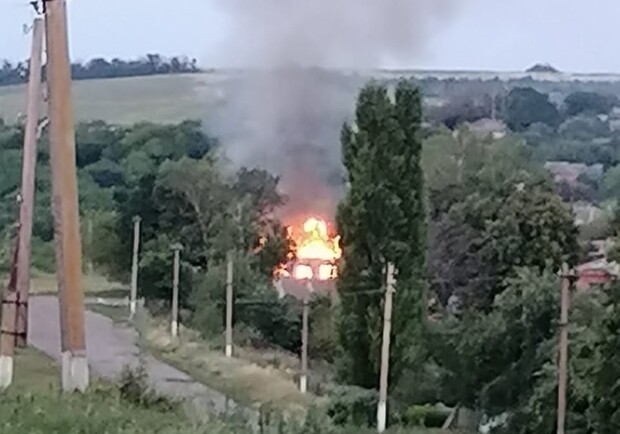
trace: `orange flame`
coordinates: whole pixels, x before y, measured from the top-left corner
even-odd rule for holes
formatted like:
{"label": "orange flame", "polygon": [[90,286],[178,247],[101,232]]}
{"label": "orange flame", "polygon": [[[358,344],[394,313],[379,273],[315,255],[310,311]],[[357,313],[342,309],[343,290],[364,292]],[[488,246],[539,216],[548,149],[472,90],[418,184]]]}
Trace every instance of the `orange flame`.
{"label": "orange flame", "polygon": [[[296,245],[296,249],[295,253],[296,261],[293,266],[292,275],[296,280],[311,280],[316,279],[324,281],[335,279],[338,274],[336,262],[342,255],[342,251],[339,245],[340,236],[330,236],[328,229],[328,225],[324,220],[312,217],[306,220],[300,230],[295,231],[295,228],[289,226],[289,234]],[[286,275],[289,273],[281,273]]]}

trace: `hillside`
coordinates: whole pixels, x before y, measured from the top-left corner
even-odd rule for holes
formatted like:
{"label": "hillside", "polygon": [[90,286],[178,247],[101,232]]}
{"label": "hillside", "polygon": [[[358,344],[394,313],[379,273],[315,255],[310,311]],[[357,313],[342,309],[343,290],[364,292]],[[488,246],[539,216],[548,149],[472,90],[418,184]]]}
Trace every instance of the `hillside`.
{"label": "hillside", "polygon": [[[74,81],[74,104],[76,120],[103,120],[113,123],[128,124],[145,120],[157,122],[175,122],[190,118],[203,118],[209,106],[209,93],[204,76],[197,74],[167,75],[97,80]],[[25,112],[25,86],[0,87],[0,117],[13,121],[18,114]]]}
{"label": "hillside", "polygon": [[[187,119],[204,119],[219,114],[217,109],[226,105],[238,84],[248,77],[245,72],[225,70],[195,74],[160,75],[112,79],[82,80],[74,82],[75,116],[78,121],[103,120],[113,123],[128,124],[140,121],[175,122]],[[402,76],[410,76],[419,80],[426,96],[440,101],[451,96],[472,92],[477,94],[496,91],[498,84],[503,88],[518,86],[532,86],[559,99],[575,89],[620,94],[620,74],[554,74],[517,72],[469,71],[418,71],[408,70],[392,71],[378,70],[373,71],[334,71],[324,74],[332,91],[352,103],[360,85],[372,78],[388,82]],[[12,121],[21,113],[25,112],[25,85],[0,87],[0,117]]]}

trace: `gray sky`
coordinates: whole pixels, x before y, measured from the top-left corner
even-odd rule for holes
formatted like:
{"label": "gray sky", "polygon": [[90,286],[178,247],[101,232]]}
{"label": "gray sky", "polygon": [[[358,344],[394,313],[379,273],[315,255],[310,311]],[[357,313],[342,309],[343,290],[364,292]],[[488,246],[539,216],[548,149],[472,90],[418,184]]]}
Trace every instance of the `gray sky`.
{"label": "gray sky", "polygon": [[[380,66],[443,69],[473,69],[522,70],[538,62],[548,62],[562,70],[574,72],[620,72],[620,56],[615,49],[620,36],[620,0],[456,0],[458,7],[442,20],[433,24],[433,30],[426,41],[424,53]],[[109,57],[133,58],[148,52],[157,52],[166,55],[182,54],[198,58],[203,66],[216,66],[228,63],[235,55],[222,48],[228,29],[227,17],[214,0],[70,0],[71,48],[73,60],[83,60],[98,56]],[[0,57],[13,60],[27,58],[29,38],[22,33],[22,25],[30,21],[32,14],[27,0],[0,0]]]}

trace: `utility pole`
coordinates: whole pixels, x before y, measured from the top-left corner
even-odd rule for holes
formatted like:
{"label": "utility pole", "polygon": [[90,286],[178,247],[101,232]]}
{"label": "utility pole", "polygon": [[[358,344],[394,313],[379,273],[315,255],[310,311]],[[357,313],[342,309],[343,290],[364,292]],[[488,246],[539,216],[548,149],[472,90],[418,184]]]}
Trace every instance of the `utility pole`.
{"label": "utility pole", "polygon": [[558,371],[558,398],[557,421],[557,434],[565,434],[566,411],[567,403],[566,394],[567,396],[568,342],[568,334],[569,318],[571,275],[568,265],[564,263],[561,273],[561,313],[560,326],[561,328],[560,337]]}
{"label": "utility pole", "polygon": [[231,358],[233,354],[233,304],[233,258],[232,251],[230,251],[227,256],[227,267],[226,290],[226,329],[225,336],[226,344],[225,351],[226,357]]}
{"label": "utility pole", "polygon": [[41,87],[43,38],[44,26],[42,18],[35,18],[32,29],[32,46],[29,69],[27,116],[25,131],[22,169],[20,214],[19,223],[16,288],[18,293],[17,306],[17,319],[16,342],[17,346],[22,348],[27,346],[28,317],[28,302],[31,274],[31,246],[34,206],[35,184],[35,175],[37,160],[37,145],[39,121],[39,112],[41,101]]}
{"label": "utility pole", "polygon": [[386,429],[387,419],[387,405],[388,385],[389,361],[392,314],[392,307],[395,282],[394,276],[395,272],[393,263],[389,263],[387,267],[386,290],[384,308],[384,319],[380,379],[380,392],[377,415],[377,428],[379,433],[383,433]]}
{"label": "utility pole", "polygon": [[31,53],[27,103],[27,116],[24,145],[20,210],[17,239],[13,256],[9,281],[2,302],[2,316],[0,336],[0,388],[5,388],[11,385],[13,378],[14,357],[15,345],[25,346],[27,338],[27,299],[30,281],[30,252],[34,199],[34,181],[36,161],[36,147],[38,123],[38,114],[41,92],[41,63],[43,39],[43,21],[39,18],[35,18],[33,25],[33,33]]}
{"label": "utility pole", "polygon": [[57,274],[59,290],[62,363],[62,386],[64,391],[84,391],[89,385],[89,374],[86,349],[82,261],[76,168],[75,140],[67,27],[66,0],[44,0],[46,24],[47,48],[47,71],[50,130],[50,160],[52,180],[52,207],[54,220]]}
{"label": "utility pole", "polygon": [[179,285],[180,263],[180,253],[183,247],[179,244],[176,244],[171,247],[174,252],[173,279],[173,290],[172,307],[171,330],[171,334],[173,338],[178,338],[178,312],[179,308],[178,304],[179,294]]}
{"label": "utility pole", "polygon": [[88,212],[87,221],[87,228],[86,235],[87,239],[88,257],[87,270],[89,275],[92,275],[94,273],[93,254],[93,214]]}
{"label": "utility pole", "polygon": [[[18,296],[16,289],[17,271],[14,265],[11,270],[8,285],[2,303],[2,312],[0,342],[0,388],[6,388],[12,384],[15,346],[16,315]],[[18,249],[15,247],[12,264],[15,264],[17,260]]]}
{"label": "utility pole", "polygon": [[141,219],[139,216],[135,216],[133,220],[134,224],[133,246],[132,267],[131,285],[130,304],[130,318],[133,319],[136,313],[137,296],[138,276],[138,259],[140,240],[140,227]]}
{"label": "utility pole", "polygon": [[304,295],[302,317],[302,345],[301,366],[300,387],[300,391],[303,395],[307,392],[308,374],[308,346],[309,324],[309,303],[310,291]]}

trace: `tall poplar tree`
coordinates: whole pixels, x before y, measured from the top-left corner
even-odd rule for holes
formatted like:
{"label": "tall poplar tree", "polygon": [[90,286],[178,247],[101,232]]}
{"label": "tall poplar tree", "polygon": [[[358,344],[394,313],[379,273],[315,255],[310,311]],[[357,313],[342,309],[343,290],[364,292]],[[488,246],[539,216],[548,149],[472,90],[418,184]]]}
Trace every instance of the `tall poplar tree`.
{"label": "tall poplar tree", "polygon": [[339,363],[341,378],[346,382],[368,388],[375,388],[378,384],[382,333],[385,272],[388,263],[395,263],[397,284],[394,299],[390,372],[392,381],[396,380],[406,367],[411,366],[422,327],[426,303],[424,276],[426,247],[426,211],[424,193],[424,179],[421,167],[422,140],[421,135],[422,110],[420,91],[408,81],[402,80],[397,85],[393,93],[384,86],[373,82],[362,89],[357,102],[355,122],[344,126],[341,137],[343,160],[347,175],[347,192],[339,207],[337,221],[342,240],[343,260],[338,287],[342,300],[339,327],[340,354]]}

